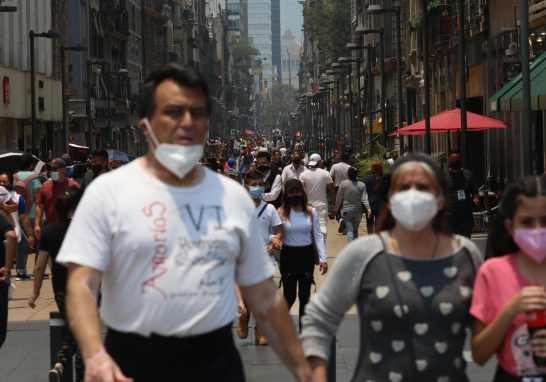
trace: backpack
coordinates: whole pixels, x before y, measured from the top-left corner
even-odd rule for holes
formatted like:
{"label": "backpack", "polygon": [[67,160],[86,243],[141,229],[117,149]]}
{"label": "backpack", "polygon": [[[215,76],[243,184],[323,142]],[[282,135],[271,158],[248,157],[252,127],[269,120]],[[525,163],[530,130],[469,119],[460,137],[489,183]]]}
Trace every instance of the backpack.
{"label": "backpack", "polygon": [[30,181],[35,180],[33,179],[39,178],[39,174],[32,175],[23,180],[19,178],[18,174],[14,174],[14,178],[15,182],[13,189],[19,195],[24,198],[27,207],[30,211],[32,205],[32,201],[31,194],[29,186]]}

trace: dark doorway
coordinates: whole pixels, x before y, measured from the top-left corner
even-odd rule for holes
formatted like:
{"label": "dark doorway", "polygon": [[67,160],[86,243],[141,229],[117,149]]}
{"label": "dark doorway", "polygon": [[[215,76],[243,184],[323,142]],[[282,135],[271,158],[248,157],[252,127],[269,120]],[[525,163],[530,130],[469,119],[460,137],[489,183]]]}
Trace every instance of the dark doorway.
{"label": "dark doorway", "polygon": [[[478,132],[467,132],[467,139],[466,169],[472,171],[478,188],[486,184],[485,153],[484,149],[485,131],[480,131]],[[467,111],[473,113],[480,115],[483,115],[483,97],[467,98]]]}

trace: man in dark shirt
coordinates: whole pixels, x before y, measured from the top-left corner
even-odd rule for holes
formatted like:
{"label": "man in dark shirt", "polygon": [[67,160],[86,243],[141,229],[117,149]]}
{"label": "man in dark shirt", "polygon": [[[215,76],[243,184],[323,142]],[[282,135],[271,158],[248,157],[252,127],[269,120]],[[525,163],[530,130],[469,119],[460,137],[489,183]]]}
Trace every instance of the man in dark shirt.
{"label": "man in dark shirt", "polygon": [[271,167],[277,169],[281,174],[286,164],[286,163],[281,160],[281,153],[279,149],[274,149],[273,151],[272,158]]}
{"label": "man in dark shirt", "polygon": [[444,172],[447,187],[449,196],[446,224],[446,228],[448,232],[461,235],[470,238],[472,233],[473,222],[472,207],[472,201],[477,205],[480,205],[479,194],[472,172],[461,167],[462,159],[461,155],[456,151],[452,151],[448,157],[449,170]]}
{"label": "man in dark shirt", "polygon": [[11,223],[4,216],[0,215],[0,240],[6,240],[5,251],[3,245],[0,245],[0,348],[1,348],[6,338],[8,317],[8,296],[9,284],[6,282],[11,271],[16,253],[17,243],[17,236]]}

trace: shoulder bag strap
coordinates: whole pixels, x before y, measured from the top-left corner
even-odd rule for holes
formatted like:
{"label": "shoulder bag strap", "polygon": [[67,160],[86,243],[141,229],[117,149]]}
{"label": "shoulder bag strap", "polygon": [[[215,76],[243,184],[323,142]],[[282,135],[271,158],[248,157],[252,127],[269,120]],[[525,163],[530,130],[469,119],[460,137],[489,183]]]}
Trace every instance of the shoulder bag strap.
{"label": "shoulder bag strap", "polygon": [[395,277],[391,262],[388,255],[387,246],[385,242],[381,233],[378,235],[382,242],[385,257],[388,265],[389,271],[394,288],[395,292],[402,316],[402,324],[407,336],[407,340],[409,343],[408,349],[410,353],[411,363],[410,367],[413,371],[414,376],[413,381],[419,375],[416,363],[416,357],[414,348],[413,343],[413,336],[411,331],[411,327],[408,327],[407,315],[403,308],[403,304]]}
{"label": "shoulder bag strap", "polygon": [[269,205],[266,203],[259,213],[257,217],[259,219],[267,207]]}

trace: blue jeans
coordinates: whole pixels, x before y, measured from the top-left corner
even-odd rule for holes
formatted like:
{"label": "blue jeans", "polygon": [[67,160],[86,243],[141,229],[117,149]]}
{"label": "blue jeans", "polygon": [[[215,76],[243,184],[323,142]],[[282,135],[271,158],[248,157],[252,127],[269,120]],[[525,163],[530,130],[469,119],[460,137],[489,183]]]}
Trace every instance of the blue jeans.
{"label": "blue jeans", "polygon": [[446,224],[445,226],[447,231],[452,234],[458,234],[462,236],[466,237],[470,239],[471,237],[473,225],[473,217],[471,214],[470,216],[458,217],[452,217],[448,216],[446,219]]}
{"label": "blue jeans", "polygon": [[348,208],[343,210],[342,215],[343,220],[344,220],[347,231],[347,237],[350,244],[354,239],[358,238],[358,231],[360,223],[362,219],[363,213],[362,208]]}

